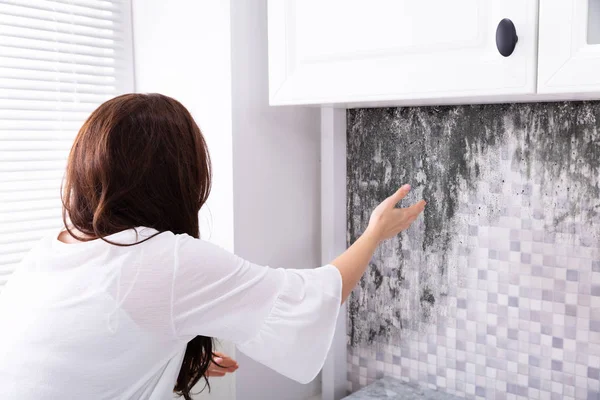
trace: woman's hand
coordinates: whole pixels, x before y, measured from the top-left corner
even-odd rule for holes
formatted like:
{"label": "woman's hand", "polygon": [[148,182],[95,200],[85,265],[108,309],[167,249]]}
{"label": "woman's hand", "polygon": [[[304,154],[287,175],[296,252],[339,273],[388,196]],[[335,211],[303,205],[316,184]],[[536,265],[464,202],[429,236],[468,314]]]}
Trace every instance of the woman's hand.
{"label": "woman's hand", "polygon": [[368,227],[362,235],[343,253],[330,263],[340,271],[342,279],[342,302],[345,301],[364,273],[370,260],[381,241],[393,237],[410,226],[424,209],[426,202],[422,200],[407,208],[396,208],[397,203],[407,195],[410,190],[410,185],[404,185],[395,193],[382,202],[372,213]]}
{"label": "woman's hand", "polygon": [[422,200],[407,208],[396,208],[397,203],[405,197],[411,189],[410,185],[406,184],[399,189],[375,208],[371,215],[369,223],[365,233],[373,236],[376,240],[380,241],[394,237],[411,225],[424,209],[426,202]]}
{"label": "woman's hand", "polygon": [[214,352],[213,360],[209,366],[207,373],[207,377],[222,377],[228,373],[232,373],[236,371],[239,367],[237,362],[228,356],[222,353],[218,352]]}

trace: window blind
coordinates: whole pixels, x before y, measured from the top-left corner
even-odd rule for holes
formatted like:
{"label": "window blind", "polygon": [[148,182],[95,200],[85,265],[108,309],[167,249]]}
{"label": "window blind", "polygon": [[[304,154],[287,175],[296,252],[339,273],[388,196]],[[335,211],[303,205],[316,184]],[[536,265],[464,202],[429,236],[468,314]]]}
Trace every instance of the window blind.
{"label": "window blind", "polygon": [[62,223],[61,214],[60,187],[69,150],[74,138],[85,119],[102,102],[119,94],[133,91],[133,69],[130,0],[0,0],[0,292],[17,265],[30,248],[43,236],[59,229]]}

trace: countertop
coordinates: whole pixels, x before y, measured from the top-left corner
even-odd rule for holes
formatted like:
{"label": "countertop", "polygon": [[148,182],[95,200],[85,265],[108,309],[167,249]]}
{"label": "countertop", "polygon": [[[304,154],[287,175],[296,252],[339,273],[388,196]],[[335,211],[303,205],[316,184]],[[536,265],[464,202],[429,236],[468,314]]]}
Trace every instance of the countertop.
{"label": "countertop", "polygon": [[377,381],[366,387],[344,398],[344,400],[362,400],[383,399],[406,400],[460,400],[455,396],[441,392],[422,388],[414,384],[406,383],[394,378],[387,377]]}

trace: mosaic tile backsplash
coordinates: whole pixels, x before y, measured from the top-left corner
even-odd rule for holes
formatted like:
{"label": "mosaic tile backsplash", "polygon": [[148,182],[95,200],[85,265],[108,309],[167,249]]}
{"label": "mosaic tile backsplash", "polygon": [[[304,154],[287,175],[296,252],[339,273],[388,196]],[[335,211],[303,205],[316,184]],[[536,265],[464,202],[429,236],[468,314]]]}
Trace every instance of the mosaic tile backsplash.
{"label": "mosaic tile backsplash", "polygon": [[600,400],[600,102],[363,109],[348,110],[348,243],[352,243],[366,227],[371,210],[404,182],[414,186],[406,204],[423,197],[429,202],[424,215],[408,231],[382,245],[371,262],[369,270],[351,296],[348,306],[348,388],[351,393],[382,377],[389,376],[461,397],[483,399],[571,399]]}

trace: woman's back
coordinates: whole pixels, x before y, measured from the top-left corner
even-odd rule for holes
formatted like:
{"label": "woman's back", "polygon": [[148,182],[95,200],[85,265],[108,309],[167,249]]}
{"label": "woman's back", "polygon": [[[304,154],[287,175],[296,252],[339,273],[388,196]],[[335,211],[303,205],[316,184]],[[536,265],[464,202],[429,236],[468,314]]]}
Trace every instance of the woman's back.
{"label": "woman's back", "polygon": [[[170,312],[171,292],[165,289],[165,282],[173,281],[173,252],[175,236],[170,233],[164,233],[146,242],[130,247],[115,246],[99,240],[74,244],[66,244],[56,240],[56,236],[46,238],[25,258],[0,297],[0,320],[2,324],[0,346],[0,398],[38,399],[65,396],[64,388],[69,387],[68,397],[101,399],[132,398],[164,399],[172,394],[174,382],[178,374],[186,343],[174,335]],[[113,235],[109,239],[122,243],[136,242],[135,232],[130,230]],[[142,236],[151,230],[141,230]],[[164,375],[164,384],[159,383]]]}
{"label": "woman's back", "polygon": [[235,343],[240,351],[291,378],[306,383],[316,376],[322,366],[332,338],[341,300],[341,282],[339,270],[331,265],[311,270],[275,269],[250,263],[212,244],[185,234],[161,233],[149,228],[135,228],[104,238],[118,244],[138,243],[132,246],[118,246],[99,239],[71,244],[61,243],[55,236],[44,239],[23,261],[0,296],[0,398],[25,400],[79,398],[102,399],[163,399],[171,397],[184,361],[187,346],[196,336],[215,337]]}

